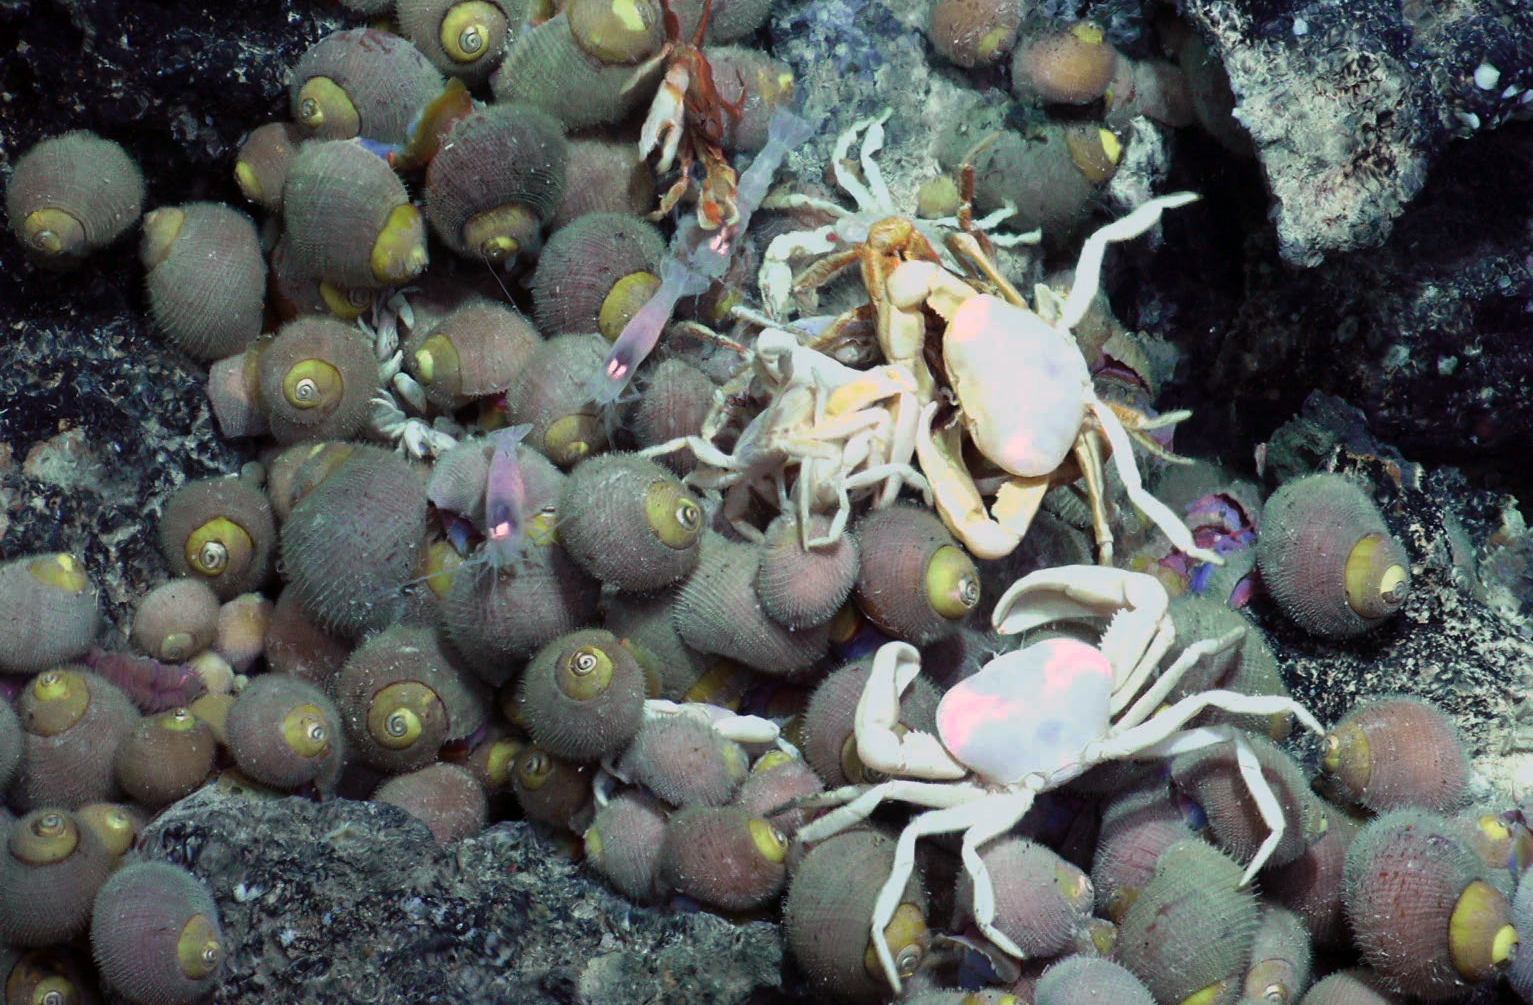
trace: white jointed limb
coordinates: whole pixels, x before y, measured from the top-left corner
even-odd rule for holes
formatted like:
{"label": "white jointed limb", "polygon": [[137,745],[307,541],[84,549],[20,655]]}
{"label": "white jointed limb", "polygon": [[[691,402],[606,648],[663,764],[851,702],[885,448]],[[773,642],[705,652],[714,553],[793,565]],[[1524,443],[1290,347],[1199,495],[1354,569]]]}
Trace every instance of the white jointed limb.
{"label": "white jointed limb", "polygon": [[797,808],[813,808],[823,806],[837,806],[834,810],[797,829],[795,838],[806,843],[822,841],[865,820],[885,801],[897,800],[931,808],[946,808],[971,802],[984,797],[987,791],[972,783],[956,784],[895,779],[872,786],[845,786],[829,792],[816,794],[796,801]]}
{"label": "white jointed limb", "polygon": [[895,731],[899,722],[901,698],[920,669],[920,652],[908,643],[890,642],[882,646],[875,654],[869,675],[858,703],[854,727],[859,757],[867,767],[889,774],[902,774],[924,779],[960,779],[969,770],[953,758],[935,736],[913,729],[901,735]]}
{"label": "white jointed limb", "polygon": [[1002,951],[1018,959],[1026,958],[1026,953],[1008,936],[994,925],[996,902],[993,880],[979,852],[980,847],[1010,830],[1021,821],[1033,804],[1036,794],[1028,788],[1017,792],[999,793],[972,805],[976,818],[965,831],[961,840],[960,855],[970,879],[973,892],[972,913],[981,933]]}
{"label": "white jointed limb", "polygon": [[1244,637],[1246,630],[1238,627],[1217,638],[1200,640],[1187,646],[1177,658],[1133,704],[1116,721],[1116,727],[1121,731],[1138,725],[1154,714],[1191,667],[1204,658],[1225,653],[1237,646]]}
{"label": "white jointed limb", "polygon": [[1099,229],[1085,240],[1075,272],[1075,280],[1057,325],[1066,329],[1072,329],[1081,322],[1089,310],[1099,288],[1101,270],[1107,246],[1112,243],[1130,240],[1143,234],[1158,222],[1164,210],[1182,206],[1201,198],[1195,192],[1179,192],[1151,199],[1123,217]]}

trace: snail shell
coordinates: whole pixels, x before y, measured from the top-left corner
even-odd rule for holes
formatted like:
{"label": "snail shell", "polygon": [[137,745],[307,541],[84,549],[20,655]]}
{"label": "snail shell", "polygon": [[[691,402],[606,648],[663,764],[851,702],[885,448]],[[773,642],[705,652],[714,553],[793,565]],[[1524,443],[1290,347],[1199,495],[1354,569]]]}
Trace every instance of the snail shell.
{"label": "snail shell", "polygon": [[1413,809],[1393,811],[1373,820],[1358,833],[1347,853],[1344,875],[1344,909],[1363,959],[1395,988],[1432,1001],[1460,996],[1470,984],[1488,980],[1506,970],[1517,950],[1518,936],[1511,923],[1511,907],[1504,895],[1488,882],[1488,870],[1446,817]]}
{"label": "snail shell", "polygon": [[682,587],[673,614],[673,622],[682,639],[696,650],[720,655],[774,676],[791,676],[809,668],[828,648],[829,633],[825,626],[796,631],[771,620],[762,609],[754,584],[759,557],[754,546],[732,542],[709,531],[703,538],[698,566]]}
{"label": "snail shell", "polygon": [[67,552],[19,557],[0,565],[0,633],[0,672],[33,673],[82,655],[95,639],[100,623],[97,592],[79,560]]}
{"label": "snail shell", "polygon": [[659,4],[648,0],[625,4],[623,0],[580,0],[553,17],[522,32],[513,43],[491,81],[497,103],[524,102],[544,109],[572,130],[619,120],[636,109],[648,94],[663,68],[659,61],[638,66],[661,49],[665,35]]}
{"label": "snail shell", "polygon": [[612,593],[604,599],[605,614],[604,625],[626,643],[645,667],[659,682],[659,697],[675,701],[688,700],[687,694],[716,661],[687,646],[678,633],[672,621],[672,613],[680,588],[673,587],[650,594]]}
{"label": "snail shell", "polygon": [[530,745],[518,756],[513,774],[513,786],[524,813],[528,818],[558,829],[570,829],[573,821],[584,815],[591,802],[591,766],[574,764],[555,757],[535,745]]}
{"label": "snail shell", "polygon": [[636,454],[610,453],[585,459],[575,466],[565,484],[558,509],[560,539],[569,555],[596,579],[621,591],[646,592],[667,587],[691,573],[698,563],[705,517],[701,504],[670,470]]}
{"label": "snail shell", "polygon": [[397,806],[426,825],[440,845],[477,835],[485,826],[488,816],[488,807],[484,789],[468,770],[456,764],[434,763],[384,781],[372,794],[371,800]]}
{"label": "snail shell", "polygon": [[[1026,137],[1014,130],[1003,128],[997,111],[985,109],[968,118],[956,117],[946,132],[939,158],[946,169],[955,170],[966,161],[972,161],[976,172],[975,209],[985,213],[1011,202],[1015,207],[1017,225],[1029,229],[1038,228],[1060,240],[1067,240],[1080,224],[1096,196],[1103,174],[1102,165],[1115,165],[1114,150],[1121,152],[1121,146],[1112,134],[1094,127],[1073,132],[1068,125],[1050,123],[1029,132]],[[1077,161],[1084,154],[1096,154],[1089,175]],[[983,147],[993,134],[996,138]]]}
{"label": "snail shell", "polygon": [[358,434],[368,421],[371,398],[381,390],[377,363],[362,331],[333,318],[306,315],[286,324],[271,338],[260,343],[258,362],[258,401],[272,433],[279,443],[290,444],[305,440],[342,439]]}
{"label": "snail shell", "polygon": [[601,629],[584,629],[564,635],[545,646],[531,659],[521,677],[520,708],[532,741],[557,756],[577,762],[599,761],[616,755],[635,737],[642,720],[645,695],[645,674],[638,661],[611,632]]}
{"label": "snail shell", "polygon": [[281,321],[289,321],[306,314],[332,315],[344,321],[354,321],[368,312],[376,302],[379,292],[373,285],[349,287],[330,282],[301,262],[292,252],[289,236],[285,233],[277,239],[268,256],[270,297],[268,302],[275,316]]}
{"label": "snail shell", "polygon": [[220,599],[226,600],[262,585],[269,576],[276,531],[272,508],[264,492],[244,478],[227,476],[188,481],[165,501],[159,524],[161,550],[173,574],[202,579]]}
{"label": "snail shell", "polygon": [[290,122],[271,122],[253,129],[241,143],[236,157],[235,172],[236,181],[245,197],[269,212],[280,211],[282,190],[291,161],[299,145],[308,135],[304,129]]}
{"label": "snail shell", "polygon": [[451,673],[444,666],[445,659],[425,630],[394,625],[358,646],[332,681],[336,704],[354,758],[376,769],[391,774],[412,771],[433,763],[454,730],[448,705]]}
{"label": "snail shell", "polygon": [[1256,555],[1263,582],[1279,607],[1301,628],[1325,638],[1347,638],[1381,624],[1404,603],[1410,588],[1409,560],[1366,492],[1347,478],[1334,474],[1316,474],[1289,482],[1274,492],[1265,505]]}
{"label": "snail shell", "polygon": [[932,511],[914,506],[897,504],[865,515],[855,529],[861,560],[855,595],[857,604],[866,616],[889,635],[922,647],[956,631],[959,623],[978,605],[980,598],[980,576],[972,558],[962,549]]}
{"label": "snail shell", "polygon": [[127,795],[150,809],[159,809],[191,793],[201,786],[212,771],[216,743],[211,728],[186,708],[175,708],[141,720],[118,745],[113,758],[115,775],[121,788]]}
{"label": "snail shell", "polygon": [[211,645],[218,631],[220,608],[218,597],[204,581],[190,577],[179,577],[155,587],[140,600],[134,615],[130,638],[143,652],[161,661],[175,663],[184,662]]}
{"label": "snail shell", "polygon": [[553,232],[539,256],[530,284],[539,329],[548,335],[597,331],[612,342],[631,318],[661,284],[657,274],[667,244],[654,224],[637,216],[618,213],[591,213],[576,219]]}
{"label": "snail shell", "polygon": [[313,782],[328,788],[339,773],[345,757],[339,715],[328,697],[309,683],[284,674],[267,673],[255,676],[230,707],[225,725],[229,751],[242,772],[261,784],[288,792]]}
{"label": "snail shell", "polygon": [[71,813],[58,807],[35,810],[13,821],[5,833],[5,847],[0,850],[0,940],[15,947],[39,947],[67,941],[83,931],[90,918],[92,904],[113,863],[97,836]]}
{"label": "snail shell", "polygon": [[[755,588],[763,609],[770,618],[790,628],[806,629],[827,623],[847,600],[858,578],[860,567],[860,551],[855,536],[843,535],[830,545],[809,549],[802,547],[804,538],[797,520],[782,514],[769,525],[759,546],[759,563],[755,579]],[[811,514],[808,535],[811,540],[825,536],[830,526],[830,517]]]}
{"label": "snail shell", "polygon": [[1386,694],[1361,702],[1332,727],[1323,740],[1321,771],[1343,797],[1377,813],[1414,806],[1440,813],[1451,813],[1465,804],[1471,768],[1466,747],[1454,721],[1442,709],[1418,697]]}
{"label": "snail shell", "polygon": [[352,141],[305,142],[293,159],[284,188],[284,221],[290,251],[299,267],[339,287],[370,287],[402,285],[419,274],[427,265],[424,222],[401,181],[381,158]]}
{"label": "snail shell", "polygon": [[37,675],[18,697],[17,709],[25,734],[22,771],[8,794],[11,806],[20,810],[49,806],[74,809],[91,802],[114,800],[120,796],[112,768],[112,753],[139,721],[139,713],[125,693],[100,675],[61,666]]}
{"label": "snail shell", "polygon": [[[831,1001],[870,1004],[887,1000],[890,993],[871,945],[869,923],[877,895],[894,865],[895,841],[873,830],[852,830],[833,836],[811,848],[794,868],[783,910],[784,933],[790,949],[814,988]],[[922,965],[930,944],[925,918],[926,898],[914,873],[892,920],[883,933],[902,976],[911,976]]]}
{"label": "snail shell", "polygon": [[[683,437],[700,434],[718,391],[718,386],[698,368],[680,359],[672,357],[662,361],[650,371],[648,387],[635,406],[631,418],[635,440],[642,449]],[[682,448],[655,459],[683,477],[696,467],[696,458],[690,448]]]}
{"label": "snail shell", "polygon": [[[996,901],[993,923],[1029,956],[1055,956],[1074,947],[1091,919],[1093,892],[1091,881],[1084,872],[1047,847],[1021,837],[1006,837],[987,843],[980,854],[993,879]],[[973,903],[973,883],[966,872],[960,879],[959,903],[968,911]]]}
{"label": "snail shell", "polygon": [[1123,916],[1114,957],[1142,980],[1159,1002],[1182,1002],[1200,993],[1211,1002],[1238,995],[1259,923],[1259,903],[1253,890],[1241,887],[1242,869],[1232,860],[1201,840],[1180,841],[1161,853],[1154,876]]}
{"label": "snail shell", "polygon": [[814,812],[811,808],[779,809],[792,801],[824,791],[824,783],[804,759],[781,750],[770,750],[757,759],[733,798],[732,803],[765,820],[785,833],[792,833],[808,822]]}
{"label": "snail shell", "polygon": [[404,346],[406,370],[420,383],[428,398],[443,409],[456,409],[477,398],[506,391],[543,340],[537,329],[512,307],[477,298],[445,315],[436,324],[415,329]]}
{"label": "snail shell", "polygon": [[[802,747],[805,758],[826,785],[832,788],[873,783],[884,780],[882,776],[866,767],[859,756],[854,731],[856,708],[868,678],[870,663],[859,661],[842,667],[827,675],[814,690],[803,714],[801,723]],[[940,696],[931,681],[923,676],[917,676],[901,699],[899,723],[908,729],[936,734],[935,715]]]}
{"label": "snail shell", "polygon": [[136,862],[120,868],[101,887],[91,916],[90,935],[92,950],[104,983],[130,1000],[165,1005],[191,1005],[206,998],[218,985],[226,950],[216,904],[204,882],[181,867],[165,862]]}
{"label": "snail shell", "polygon": [[401,32],[442,72],[471,84],[486,80],[501,61],[510,38],[520,31],[527,13],[527,5],[493,0],[401,0],[395,6]]}
{"label": "snail shell", "polygon": [[146,282],[152,316],[166,338],[196,360],[208,361],[227,357],[242,351],[261,333],[267,272],[255,226],[247,215],[220,203],[201,202],[153,210],[145,216],[141,256],[147,272]]}
{"label": "snail shell", "polygon": [[[791,107],[794,94],[793,73],[787,64],[768,56],[760,50],[738,46],[710,46],[703,52],[711,65],[720,100],[739,108],[739,116],[726,116],[720,143],[725,150],[738,153],[755,153],[766,145],[772,121],[778,110]],[[731,9],[748,13],[752,17],[765,14],[769,6],[759,0],[746,0],[728,5]],[[733,30],[733,26],[720,25],[716,17],[717,9],[709,24],[711,36],[721,29]]]}
{"label": "snail shell", "polygon": [[949,61],[961,67],[970,68],[995,63],[1011,50],[1016,40],[1022,12],[1016,5],[992,0],[938,0],[931,7],[927,33],[934,49]]}
{"label": "snail shell", "polygon": [[6,190],[6,210],[11,229],[30,254],[41,261],[67,267],[90,252],[108,245],[139,220],[145,196],[144,182],[140,170],[119,144],[79,129],[37,143],[18,160]]}
{"label": "snail shell", "polygon": [[582,215],[601,212],[628,215],[644,215],[655,205],[655,183],[653,173],[646,161],[639,157],[635,143],[593,136],[570,137],[564,197],[548,224],[556,231]]}
{"label": "snail shell", "polygon": [[1354,967],[1331,974],[1312,985],[1302,1000],[1303,1005],[1399,1005],[1407,1000],[1405,996],[1395,995],[1387,990],[1385,981],[1371,967]]}
{"label": "snail shell", "polygon": [[75,815],[83,824],[94,832],[115,862],[119,862],[124,855],[134,847],[148,821],[147,817],[140,809],[119,803],[98,802],[84,805],[75,811]]}
{"label": "snail shell", "polygon": [[506,395],[507,421],[514,424],[529,423],[534,426],[523,442],[566,469],[585,457],[606,448],[608,438],[605,426],[590,398],[589,383],[593,375],[600,373],[610,347],[600,335],[589,333],[552,337],[539,345]]}
{"label": "snail shell", "polygon": [[1102,28],[1090,21],[1081,21],[1066,27],[1051,27],[1041,31],[1033,30],[1019,40],[1013,52],[1012,67],[1012,91],[1019,100],[1038,103],[1083,105],[1099,100],[1112,82],[1119,59]]}
{"label": "snail shell", "polygon": [[1197,838],[1182,809],[1173,801],[1163,782],[1119,793],[1104,808],[1091,874],[1097,910],[1114,922],[1120,922],[1129,906],[1153,877],[1156,863],[1161,853],[1177,841]]}
{"label": "snail shell", "polygon": [[671,806],[722,806],[730,801],[748,771],[747,756],[738,744],[725,738],[707,724],[690,715],[664,715],[646,719],[622,757],[621,769]]}
{"label": "snail shell", "polygon": [[1273,901],[1294,911],[1303,919],[1316,944],[1327,947],[1346,945],[1350,938],[1344,920],[1341,883],[1347,852],[1361,824],[1327,802],[1323,807],[1328,820],[1326,831],[1292,863],[1263,870],[1262,889]]}
{"label": "snail shell", "polygon": [[661,875],[672,888],[707,905],[730,911],[742,911],[763,906],[780,892],[786,880],[787,837],[775,827],[738,806],[682,808],[670,815],[661,854]]}
{"label": "snail shell", "polygon": [[6,790],[10,785],[20,764],[24,740],[21,724],[12,705],[8,702],[0,702],[0,792]]}
{"label": "snail shell", "polygon": [[381,448],[357,446],[313,489],[297,503],[281,529],[281,562],[303,611],[323,630],[351,638],[392,624],[403,587],[414,573],[425,539],[427,504],[424,484],[415,470],[401,457]]}
{"label": "snail shell", "polygon": [[1280,906],[1263,903],[1261,921],[1255,937],[1250,966],[1245,974],[1244,997],[1251,1001],[1293,1002],[1298,1000],[1310,983],[1312,975],[1312,952],[1309,934],[1304,922],[1296,913]]}
{"label": "snail shell", "polygon": [[[1224,689],[1252,695],[1288,695],[1273,651],[1264,634],[1243,615],[1225,603],[1207,595],[1188,593],[1173,598],[1169,610],[1178,640],[1213,639],[1240,628],[1244,634],[1240,641],[1226,653],[1197,661],[1167,697],[1170,701],[1207,690]],[[1268,716],[1236,716],[1212,708],[1194,720],[1194,724],[1228,723],[1276,741],[1286,738],[1292,727],[1292,716],[1287,711]],[[1166,659],[1175,660],[1184,647],[1175,643]]]}
{"label": "snail shell", "polygon": [[1092,1005],[1109,1002],[1115,1005],[1154,1005],[1155,1001],[1149,990],[1131,971],[1109,959],[1073,954],[1052,964],[1039,979],[1034,992],[1034,1005]]}
{"label": "snail shell", "polygon": [[425,184],[426,214],[434,230],[453,251],[468,258],[504,262],[522,253],[536,254],[542,245],[541,228],[562,200],[568,152],[561,125],[555,118],[530,105],[498,104],[477,111],[457,123],[429,167]]}
{"label": "snail shell", "polygon": [[[1243,865],[1250,862],[1270,832],[1243,777],[1233,745],[1226,743],[1178,755],[1171,763],[1172,782],[1179,792],[1196,802],[1206,815],[1211,838],[1222,851]],[[1283,834],[1267,861],[1274,866],[1292,862],[1323,832],[1328,823],[1320,801],[1310,789],[1304,773],[1292,756],[1267,738],[1253,735],[1244,737],[1281,809],[1284,819]]]}
{"label": "snail shell", "polygon": [[332,676],[343,665],[350,652],[350,646],[322,630],[303,612],[297,591],[285,589],[278,595],[263,641],[263,653],[270,671],[294,676],[326,689]]}
{"label": "snail shell", "polygon": [[55,1000],[61,1005],[94,1005],[97,982],[93,968],[82,954],[70,946],[58,945],[39,949],[0,949],[0,983],[15,1002],[48,1005]]}
{"label": "snail shell", "polygon": [[288,81],[291,118],[320,140],[341,140],[362,136],[386,144],[404,145],[410,140],[410,124],[420,108],[443,91],[443,78],[422,52],[402,37],[374,29],[356,28],[331,33],[312,45],[294,66]]}
{"label": "snail shell", "polygon": [[667,893],[661,875],[661,852],[666,832],[668,809],[657,800],[637,789],[630,789],[617,794],[598,810],[584,837],[586,859],[591,867],[627,898],[639,903],[654,903]]}

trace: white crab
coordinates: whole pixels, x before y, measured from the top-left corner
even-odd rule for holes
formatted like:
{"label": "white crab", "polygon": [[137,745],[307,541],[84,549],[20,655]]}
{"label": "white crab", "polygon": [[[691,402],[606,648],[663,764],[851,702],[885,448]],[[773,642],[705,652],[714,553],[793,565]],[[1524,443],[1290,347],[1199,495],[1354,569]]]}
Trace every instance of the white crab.
{"label": "white crab", "polygon": [[415,323],[414,311],[405,295],[407,289],[394,291],[390,296],[374,303],[369,321],[358,319],[358,327],[371,338],[379,365],[381,382],[385,389],[372,399],[372,429],[377,435],[415,459],[435,457],[452,448],[467,433],[445,416],[429,422],[425,418],[429,409],[427,398],[419,383],[402,370],[403,354],[401,348],[400,325],[409,330]]}
{"label": "white crab", "polygon": [[[734,382],[722,389],[701,433],[649,447],[641,452],[652,456],[690,447],[700,463],[686,480],[700,488],[726,492],[726,515],[738,510],[740,490],[770,491],[781,509],[794,511],[806,547],[821,547],[840,539],[852,510],[852,492],[876,488],[875,507],[890,505],[906,484],[928,494],[926,479],[912,466],[920,411],[914,377],[899,365],[857,370],[802,342],[788,330],[768,327],[758,335],[750,366],[741,376],[761,379],[770,397],[769,404],[748,423],[728,454],[712,443],[727,418]],[[820,538],[808,537],[811,513],[833,512],[828,532]],[[740,520],[735,522],[744,534],[760,536]],[[792,487],[788,489],[788,472],[796,467]]]}
{"label": "white crab", "polygon": [[918,650],[906,643],[890,642],[878,650],[856,712],[855,729],[859,757],[870,767],[894,777],[877,785],[844,787],[805,804],[839,807],[798,831],[802,841],[820,841],[868,817],[883,801],[896,800],[929,808],[910,821],[899,837],[893,867],[877,898],[871,920],[871,941],[890,984],[897,992],[902,984],[883,932],[893,916],[915,864],[915,843],[922,836],[962,831],[961,858],[973,885],[972,913],[981,931],[1001,950],[1020,959],[1025,954],[993,924],[996,894],[978,848],[1018,824],[1039,794],[1061,786],[1098,764],[1114,760],[1159,758],[1233,741],[1240,771],[1270,831],[1244,873],[1247,882],[1267,859],[1283,834],[1283,813],[1241,731],[1229,725],[1183,728],[1198,714],[1211,706],[1242,714],[1290,713],[1316,734],[1324,732],[1312,715],[1292,699],[1215,690],[1187,696],[1166,709],[1159,708],[1185,671],[1199,660],[1237,644],[1242,631],[1188,645],[1174,663],[1151,682],[1151,677],[1174,641],[1164,586],[1147,574],[1095,565],[1043,569],[1016,582],[998,601],[991,620],[998,633],[1013,634],[1060,619],[1112,615],[1098,647],[1070,638],[1053,638],[999,656],[945,693],[937,712],[938,736],[896,729],[901,695],[920,670]]}
{"label": "white crab", "polygon": [[[799,192],[772,196],[764,200],[761,208],[780,209],[811,208],[830,215],[833,222],[811,229],[776,236],[764,251],[758,277],[763,306],[775,317],[784,317],[790,309],[794,282],[790,261],[800,257],[832,254],[867,241],[872,225],[885,218],[907,216],[908,208],[898,207],[873,156],[884,146],[884,123],[893,112],[887,108],[877,116],[854,123],[838,137],[829,162],[838,186],[852,198],[856,209]],[[962,228],[956,216],[914,221],[924,234],[940,249],[943,234]],[[1036,243],[1042,238],[1039,231],[1022,234],[1005,235],[988,233],[991,242],[1000,246]],[[970,224],[981,231],[989,231],[1015,212],[1006,207]],[[849,167],[849,150],[860,134],[863,138],[858,157],[862,179]]]}

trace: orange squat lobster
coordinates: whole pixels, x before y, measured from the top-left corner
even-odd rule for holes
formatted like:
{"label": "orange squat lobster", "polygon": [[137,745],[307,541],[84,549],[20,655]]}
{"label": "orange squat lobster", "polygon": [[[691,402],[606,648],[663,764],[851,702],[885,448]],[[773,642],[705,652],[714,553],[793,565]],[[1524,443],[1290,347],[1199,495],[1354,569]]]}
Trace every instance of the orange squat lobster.
{"label": "orange squat lobster", "polygon": [[698,222],[703,228],[712,230],[738,222],[737,176],[721,146],[732,119],[737,122],[743,113],[744,89],[738,102],[730,103],[716,89],[712,66],[701,48],[709,22],[713,0],[705,0],[699,24],[690,43],[681,39],[680,20],[667,0],[662,0],[668,40],[656,60],[668,60],[668,67],[640,132],[639,151],[642,158],[659,149],[656,172],[668,172],[680,152],[681,177],[665,194],[653,216],[657,219],[669,213],[689,188],[693,163],[699,161],[705,166],[698,194]]}

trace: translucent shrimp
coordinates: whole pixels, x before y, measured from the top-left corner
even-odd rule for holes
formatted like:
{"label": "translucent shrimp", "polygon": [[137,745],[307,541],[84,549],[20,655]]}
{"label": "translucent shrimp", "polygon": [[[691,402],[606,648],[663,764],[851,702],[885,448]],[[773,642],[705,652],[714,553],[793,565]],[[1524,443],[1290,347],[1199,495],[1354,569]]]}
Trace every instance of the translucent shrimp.
{"label": "translucent shrimp", "polygon": [[506,568],[516,561],[525,546],[524,519],[527,501],[527,487],[515,447],[533,429],[529,423],[498,430],[490,436],[495,444],[486,479],[484,498],[484,543],[481,551],[484,561],[495,569]]}

